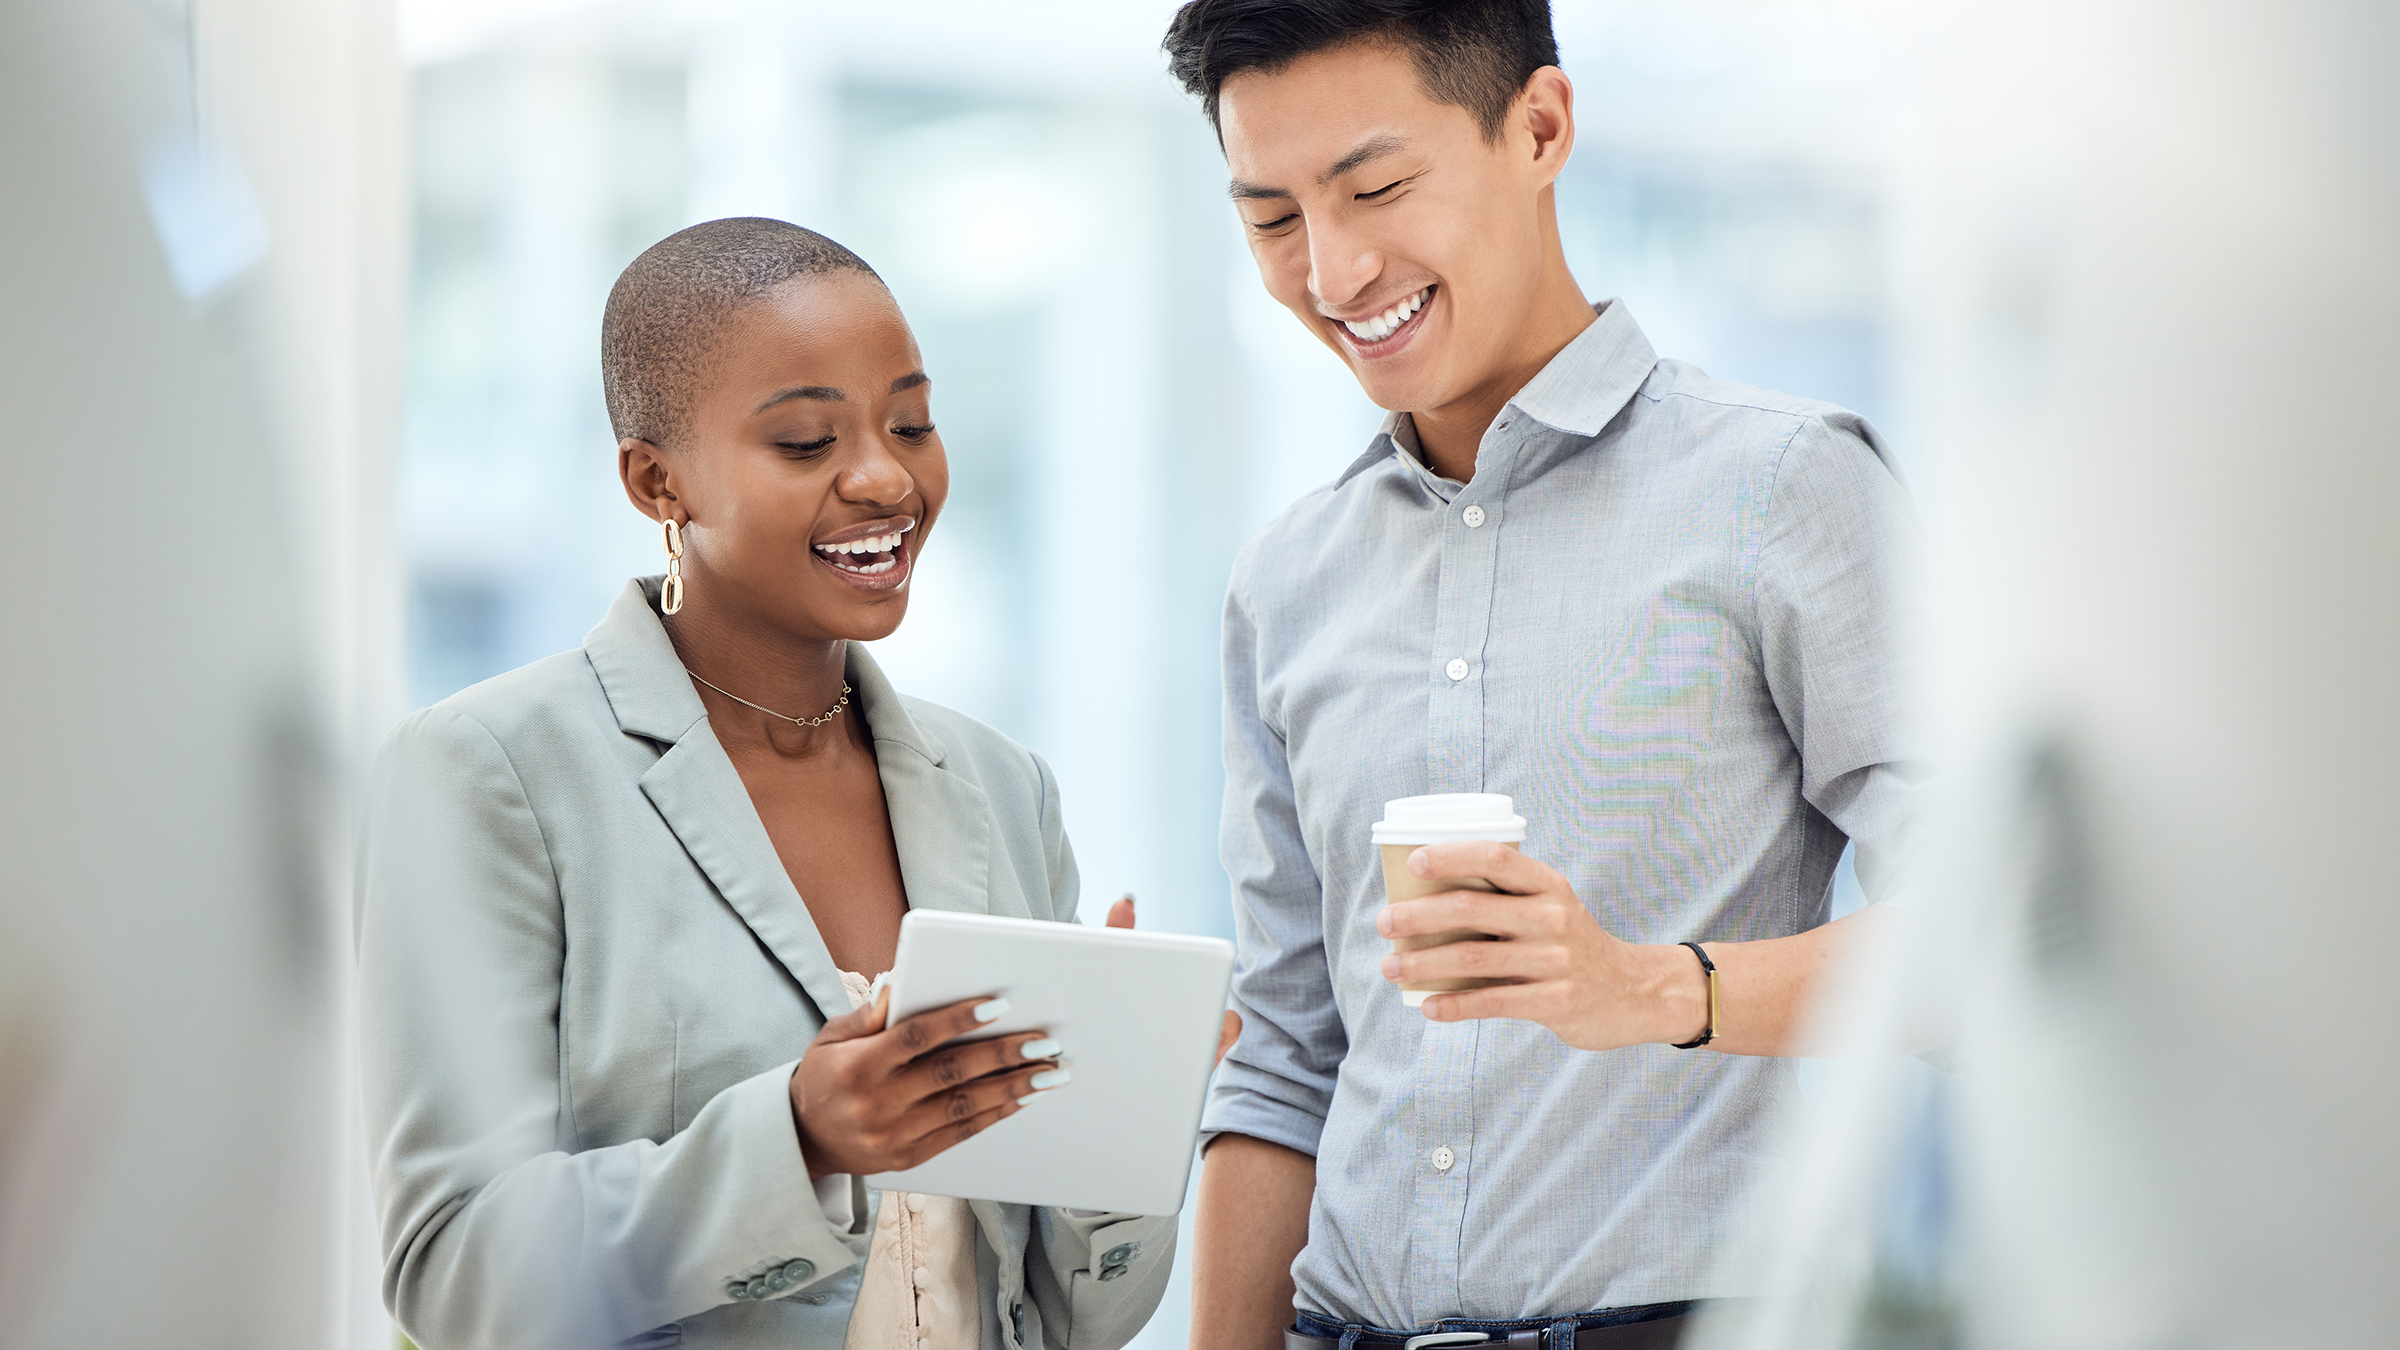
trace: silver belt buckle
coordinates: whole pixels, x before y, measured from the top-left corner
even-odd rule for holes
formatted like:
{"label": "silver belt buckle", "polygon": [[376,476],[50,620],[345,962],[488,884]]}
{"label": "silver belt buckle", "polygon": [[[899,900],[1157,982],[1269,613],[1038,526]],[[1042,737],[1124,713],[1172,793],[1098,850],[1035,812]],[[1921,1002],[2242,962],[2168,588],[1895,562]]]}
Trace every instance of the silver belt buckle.
{"label": "silver belt buckle", "polygon": [[1489,1333],[1461,1331],[1463,1332],[1433,1333],[1411,1337],[1403,1343],[1403,1350],[1430,1350],[1434,1347],[1475,1345],[1489,1342]]}

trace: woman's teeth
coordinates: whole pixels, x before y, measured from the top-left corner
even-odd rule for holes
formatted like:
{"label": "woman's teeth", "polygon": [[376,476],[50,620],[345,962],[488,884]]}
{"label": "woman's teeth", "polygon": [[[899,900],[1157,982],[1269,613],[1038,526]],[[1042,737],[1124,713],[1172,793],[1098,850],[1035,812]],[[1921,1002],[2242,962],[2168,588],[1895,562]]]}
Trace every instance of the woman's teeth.
{"label": "woman's teeth", "polygon": [[[892,570],[898,563],[896,552],[904,535],[900,531],[888,534],[840,543],[812,545],[816,550],[827,557],[828,562],[839,569],[862,575],[877,575]],[[847,558],[863,555],[882,555],[878,561],[854,563]]]}
{"label": "woman's teeth", "polygon": [[1363,340],[1378,341],[1391,335],[1411,316],[1423,307],[1432,288],[1428,287],[1408,297],[1382,313],[1362,322],[1345,321],[1345,326],[1355,336]]}

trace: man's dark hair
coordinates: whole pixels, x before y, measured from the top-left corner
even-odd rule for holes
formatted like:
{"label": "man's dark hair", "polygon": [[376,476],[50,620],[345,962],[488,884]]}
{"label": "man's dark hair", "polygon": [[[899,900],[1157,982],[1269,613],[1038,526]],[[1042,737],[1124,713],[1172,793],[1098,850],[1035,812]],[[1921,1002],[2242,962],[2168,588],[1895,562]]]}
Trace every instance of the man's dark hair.
{"label": "man's dark hair", "polygon": [[1468,110],[1476,119],[1487,142],[1497,140],[1510,106],[1535,71],[1558,62],[1548,0],[1190,0],[1174,16],[1162,46],[1169,56],[1171,73],[1201,99],[1212,126],[1217,126],[1221,88],[1230,76],[1251,71],[1271,73],[1303,56],[1356,41],[1383,40],[1408,49],[1428,98]]}
{"label": "man's dark hair", "polygon": [[873,269],[847,248],[820,234],[780,220],[742,216],[705,222],[676,232],[642,252],[614,282],[604,312],[601,345],[604,398],[614,434],[671,446],[687,431],[694,383],[713,353],[717,331],[730,315],[788,281],[811,275],[853,270],[880,281]]}

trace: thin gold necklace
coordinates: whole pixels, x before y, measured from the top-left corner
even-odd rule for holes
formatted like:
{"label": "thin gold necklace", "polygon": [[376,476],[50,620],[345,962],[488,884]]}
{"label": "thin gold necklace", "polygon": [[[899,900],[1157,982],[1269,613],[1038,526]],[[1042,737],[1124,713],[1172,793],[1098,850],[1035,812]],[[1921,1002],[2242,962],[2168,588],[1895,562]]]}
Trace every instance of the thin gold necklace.
{"label": "thin gold necklace", "polygon": [[790,722],[803,729],[815,728],[829,722],[845,708],[852,692],[851,686],[844,684],[841,696],[834,706],[819,717],[803,719],[780,713],[742,698],[689,671],[687,666],[687,673],[696,681],[734,701],[778,719]]}

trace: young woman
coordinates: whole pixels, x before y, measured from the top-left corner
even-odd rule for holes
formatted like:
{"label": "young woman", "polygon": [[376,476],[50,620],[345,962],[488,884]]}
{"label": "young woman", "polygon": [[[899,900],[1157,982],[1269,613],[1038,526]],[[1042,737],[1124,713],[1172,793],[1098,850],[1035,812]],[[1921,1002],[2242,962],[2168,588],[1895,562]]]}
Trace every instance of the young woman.
{"label": "young woman", "polygon": [[390,1308],[423,1350],[619,1343],[927,1350],[1121,1346],[1152,1312],[1172,1262],[1173,1220],[867,1192],[857,1177],[912,1165],[1022,1109],[1069,1079],[1059,1044],[1040,1033],[954,1044],[997,1012],[968,1002],[888,1026],[867,981],[891,966],[901,917],[912,905],[1073,921],[1078,883],[1053,781],[1041,759],[970,718],[897,694],[859,644],[893,632],[947,489],[947,465],[911,329],[874,272],[831,240],[780,222],[730,219],[683,230],[641,255],[612,290],[602,335],[607,394],[627,496],[662,527],[668,573],[630,583],[582,648],[488,681],[409,718],[383,751],[366,847],[359,920],[365,1090]]}

